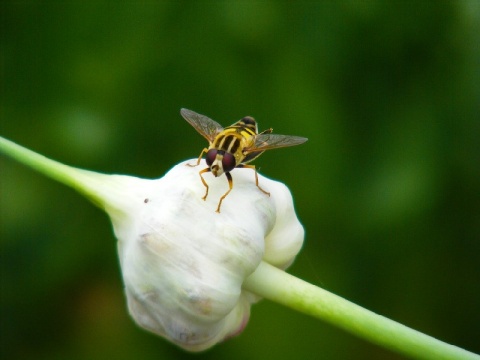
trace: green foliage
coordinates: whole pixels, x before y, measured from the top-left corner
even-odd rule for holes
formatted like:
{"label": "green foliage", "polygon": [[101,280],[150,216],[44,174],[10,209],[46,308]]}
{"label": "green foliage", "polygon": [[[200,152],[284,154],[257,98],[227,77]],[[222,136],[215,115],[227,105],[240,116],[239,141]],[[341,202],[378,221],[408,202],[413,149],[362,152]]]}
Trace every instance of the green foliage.
{"label": "green foliage", "polygon": [[[293,192],[298,213],[307,231],[306,246],[292,270],[295,275],[322,286],[365,307],[448,342],[479,353],[480,298],[478,256],[480,252],[478,217],[480,211],[479,76],[480,9],[476,1],[397,2],[357,1],[291,2],[155,2],[139,3],[85,2],[2,2],[1,54],[2,58],[1,135],[64,163],[103,172],[158,177],[181,160],[197,157],[205,142],[178,114],[183,106],[228,125],[248,114],[256,117],[262,129],[273,127],[275,132],[309,137],[309,142],[299,147],[269,152],[256,161],[263,174],[286,183]],[[127,316],[113,238],[107,218],[74,192],[1,157],[0,277],[0,355],[10,359],[128,359],[191,358],[167,342],[137,329]],[[253,307],[251,323],[241,336],[195,358],[306,358],[314,354],[330,359],[372,359],[397,358],[390,353],[273,304],[263,302]]]}

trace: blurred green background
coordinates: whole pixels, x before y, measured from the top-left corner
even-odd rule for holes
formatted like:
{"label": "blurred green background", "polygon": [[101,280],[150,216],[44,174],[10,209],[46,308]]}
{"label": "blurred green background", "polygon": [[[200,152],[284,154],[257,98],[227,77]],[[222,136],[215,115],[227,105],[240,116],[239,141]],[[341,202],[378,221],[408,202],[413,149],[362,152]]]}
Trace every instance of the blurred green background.
{"label": "blurred green background", "polygon": [[[128,174],[150,178],[159,177],[179,161],[197,157],[206,141],[178,115],[183,106],[228,125],[248,114],[257,118],[261,128],[274,127],[275,132],[309,137],[306,145],[266,153],[256,162],[264,175],[285,182],[292,191],[299,216],[306,229],[306,243],[290,272],[367,308],[450,343],[480,353],[480,145],[480,2],[472,1],[205,2],[1,2],[1,135],[63,163],[102,172]],[[114,239],[108,217],[75,192],[1,156],[0,327],[2,359],[260,359],[266,358],[397,359],[401,357],[358,339],[331,326],[266,301],[253,306],[250,323],[242,335],[194,356],[136,327],[127,314]]]}

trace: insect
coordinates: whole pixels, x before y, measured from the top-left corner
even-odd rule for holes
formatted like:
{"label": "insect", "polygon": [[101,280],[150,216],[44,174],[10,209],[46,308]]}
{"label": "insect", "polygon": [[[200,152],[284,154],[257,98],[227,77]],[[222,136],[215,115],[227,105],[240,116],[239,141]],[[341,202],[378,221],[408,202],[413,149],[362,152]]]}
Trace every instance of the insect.
{"label": "insect", "polygon": [[249,168],[254,170],[256,186],[264,193],[270,197],[270,193],[261,188],[258,183],[258,175],[255,166],[247,164],[254,160],[267,150],[298,145],[307,141],[307,138],[295,136],[271,134],[274,129],[270,128],[258,134],[258,127],[254,118],[247,116],[232,125],[225,128],[210,118],[187,109],[181,109],[181,114],[185,119],[189,123],[209,142],[209,147],[203,149],[195,165],[186,164],[189,166],[198,166],[204,154],[206,153],[206,162],[208,167],[199,172],[200,177],[203,184],[206,188],[206,192],[202,199],[205,201],[208,195],[209,187],[201,174],[210,172],[216,177],[220,176],[225,173],[228,181],[229,187],[228,191],[220,198],[216,212],[220,212],[222,202],[233,188],[233,181],[230,172],[235,168]]}

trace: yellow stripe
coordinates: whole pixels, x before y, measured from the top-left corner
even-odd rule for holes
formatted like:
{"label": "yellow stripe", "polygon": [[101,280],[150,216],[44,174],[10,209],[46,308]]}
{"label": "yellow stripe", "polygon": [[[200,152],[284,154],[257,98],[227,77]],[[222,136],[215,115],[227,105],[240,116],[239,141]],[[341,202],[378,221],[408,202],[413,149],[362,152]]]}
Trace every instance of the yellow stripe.
{"label": "yellow stripe", "polygon": [[245,126],[235,124],[224,129],[224,132],[234,132],[239,133],[246,137],[256,135],[255,131]]}

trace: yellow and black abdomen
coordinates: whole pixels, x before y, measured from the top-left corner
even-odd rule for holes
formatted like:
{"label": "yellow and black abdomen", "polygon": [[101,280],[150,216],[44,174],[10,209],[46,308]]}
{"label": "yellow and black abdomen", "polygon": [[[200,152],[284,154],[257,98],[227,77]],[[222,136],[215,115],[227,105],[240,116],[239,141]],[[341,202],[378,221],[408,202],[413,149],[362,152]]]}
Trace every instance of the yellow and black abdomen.
{"label": "yellow and black abdomen", "polygon": [[[237,165],[241,163],[244,157],[243,150],[253,144],[253,140],[256,133],[256,124],[253,118],[247,117],[232,125],[226,128],[215,138],[210,147],[233,155]],[[253,121],[253,125],[249,120]]]}
{"label": "yellow and black abdomen", "polygon": [[213,174],[216,176],[229,172],[244,162],[245,156],[244,149],[251,147],[254,143],[254,139],[257,134],[257,128],[255,120],[250,117],[246,117],[236,123],[222,130],[212,141],[206,155],[206,162]]}

